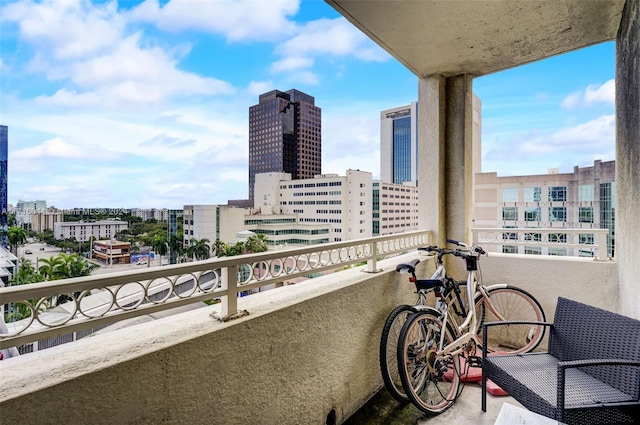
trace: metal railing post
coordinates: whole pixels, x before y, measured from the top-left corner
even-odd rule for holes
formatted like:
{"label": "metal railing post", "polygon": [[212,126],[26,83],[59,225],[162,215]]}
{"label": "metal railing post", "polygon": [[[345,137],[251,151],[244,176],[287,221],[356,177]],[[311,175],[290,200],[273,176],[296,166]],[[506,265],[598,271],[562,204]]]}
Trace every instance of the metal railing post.
{"label": "metal railing post", "polygon": [[371,245],[371,251],[372,255],[370,259],[367,260],[367,265],[366,272],[370,273],[374,273],[378,271],[377,266],[378,245],[376,242],[372,242]]}

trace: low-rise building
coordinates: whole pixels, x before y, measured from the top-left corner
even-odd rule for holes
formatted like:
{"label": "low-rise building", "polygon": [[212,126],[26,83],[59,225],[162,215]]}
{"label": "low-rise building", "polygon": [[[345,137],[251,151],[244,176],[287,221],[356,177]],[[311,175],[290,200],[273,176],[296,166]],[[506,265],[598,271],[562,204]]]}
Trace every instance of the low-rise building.
{"label": "low-rise building", "polygon": [[92,251],[92,258],[99,260],[109,265],[114,264],[126,264],[130,263],[131,249],[131,244],[128,242],[124,242],[113,240],[98,240],[93,243],[91,253]]}
{"label": "low-rise building", "polygon": [[191,239],[208,239],[211,246],[217,239],[227,243],[234,239],[237,232],[244,230],[244,218],[246,213],[245,209],[222,205],[185,205],[183,208],[183,242],[187,247]]}
{"label": "low-rise building", "polygon": [[60,223],[64,221],[64,216],[62,211],[59,211],[53,208],[48,208],[47,210],[42,212],[38,212],[31,214],[31,230],[37,233],[41,233],[46,230],[52,230],[53,232],[56,223]]}
{"label": "low-rise building", "polygon": [[62,222],[54,223],[54,238],[58,240],[73,238],[81,242],[85,242],[91,239],[95,240],[108,239],[114,238],[118,232],[128,229],[128,222],[112,219],[90,222],[77,221],[79,222]]}

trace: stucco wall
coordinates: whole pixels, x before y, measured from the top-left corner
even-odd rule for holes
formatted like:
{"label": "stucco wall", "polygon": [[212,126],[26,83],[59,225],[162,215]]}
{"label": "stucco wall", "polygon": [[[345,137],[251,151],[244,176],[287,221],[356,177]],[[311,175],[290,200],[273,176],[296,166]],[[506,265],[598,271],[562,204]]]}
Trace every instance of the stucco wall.
{"label": "stucco wall", "polygon": [[541,303],[548,321],[552,321],[555,313],[555,307],[559,296],[596,306],[611,311],[617,312],[618,302],[617,265],[615,261],[597,261],[588,258],[490,253],[489,257],[481,257],[481,270],[485,285],[504,283],[517,286],[529,292]]}
{"label": "stucco wall", "polygon": [[624,9],[616,44],[616,208],[616,257],[619,263],[620,310],[623,314],[640,319],[640,261],[638,261],[638,249],[640,245],[640,228],[638,224],[638,206],[640,206],[640,0],[627,0]]}
{"label": "stucco wall", "polygon": [[250,310],[249,316],[222,324],[209,317],[214,308],[207,308],[85,339],[78,342],[0,362],[0,408],[3,423],[128,424],[324,424],[333,409],[338,424],[353,413],[382,385],[378,362],[379,337],[386,315],[398,304],[414,302],[413,285],[394,271],[395,265],[419,255],[414,253],[377,263],[383,272],[376,274],[365,273],[358,268],[240,299],[238,308]]}

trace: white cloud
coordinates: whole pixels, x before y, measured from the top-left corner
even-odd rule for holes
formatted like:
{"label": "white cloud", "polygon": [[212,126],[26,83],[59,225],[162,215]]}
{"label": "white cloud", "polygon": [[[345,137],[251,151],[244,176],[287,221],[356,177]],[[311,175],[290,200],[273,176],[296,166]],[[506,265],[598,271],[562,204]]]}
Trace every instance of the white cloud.
{"label": "white cloud", "polygon": [[[544,173],[550,167],[561,167],[570,169],[575,165],[587,165],[598,159],[605,160],[611,160],[615,158],[615,115],[604,115],[592,120],[574,126],[561,129],[552,133],[546,133],[535,131],[517,134],[505,140],[493,142],[493,149],[489,150],[483,158],[483,164],[482,168],[484,172],[500,169],[507,170],[506,174],[519,175]],[[524,170],[522,166],[522,158],[526,158],[528,169]],[[529,171],[535,168],[535,172]]]}
{"label": "white cloud", "polygon": [[84,149],[80,146],[73,145],[59,138],[54,138],[45,141],[37,146],[15,150],[12,153],[12,159],[25,160],[50,159],[54,158],[57,159],[107,159],[98,155],[92,149]]}
{"label": "white cloud", "polygon": [[604,104],[615,105],[615,80],[612,79],[600,85],[590,85],[583,90],[569,94],[563,101],[562,104],[563,108],[572,109],[578,107],[592,106],[596,104]]}
{"label": "white cloud", "polygon": [[257,96],[261,94],[265,93],[273,89],[274,85],[273,81],[251,81],[248,86],[247,90],[250,95]]}
{"label": "white cloud", "polygon": [[299,8],[299,0],[271,0],[267,1],[255,0],[223,0],[195,2],[191,0],[173,0],[160,7],[158,0],[146,0],[130,12],[129,19],[133,22],[147,22],[155,24],[160,29],[171,32],[178,32],[184,30],[198,30],[222,35],[230,41],[252,40],[265,41],[279,39],[284,35],[290,34],[294,29],[294,24],[286,17],[295,15]]}
{"label": "white cloud", "polygon": [[322,19],[309,22],[298,29],[298,34],[280,45],[277,50],[286,58],[300,55],[304,56],[316,54],[337,57],[353,56],[361,60],[382,62],[388,60],[388,55],[344,18]]}
{"label": "white cloud", "polygon": [[94,5],[89,2],[80,0],[44,0],[41,4],[26,0],[6,5],[2,10],[3,20],[19,22],[20,28],[20,38],[42,50],[51,51],[57,60],[83,57],[91,53],[107,48],[119,39],[123,32],[125,21],[117,14],[117,3],[113,1],[100,5]]}

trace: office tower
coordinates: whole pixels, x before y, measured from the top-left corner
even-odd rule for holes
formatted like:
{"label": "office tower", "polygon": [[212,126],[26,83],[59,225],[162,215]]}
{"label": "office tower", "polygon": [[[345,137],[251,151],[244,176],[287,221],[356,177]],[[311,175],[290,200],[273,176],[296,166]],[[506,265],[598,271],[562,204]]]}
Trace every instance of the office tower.
{"label": "office tower", "polygon": [[416,185],[417,181],[418,139],[418,126],[417,121],[418,103],[413,101],[410,105],[386,110],[381,112],[381,145],[380,152],[381,180],[385,182],[399,184],[410,182]]}
{"label": "office tower", "polygon": [[7,247],[8,240],[6,232],[8,228],[8,178],[8,127],[0,124],[0,246]]}
{"label": "office tower", "polygon": [[292,179],[307,179],[321,173],[321,109],[315,105],[315,98],[298,90],[293,89],[286,92],[275,90],[259,95],[259,104],[249,107],[249,199],[253,202],[254,196],[255,175],[260,173],[275,172],[283,172],[291,174]]}
{"label": "office tower", "polygon": [[[419,132],[418,119],[418,110],[419,106],[416,101],[408,105],[382,111],[380,115],[381,125],[380,167],[381,171],[381,182],[401,184],[408,182],[414,185],[418,186],[418,136]],[[475,172],[481,172],[481,101],[474,93],[472,101],[472,143],[473,147],[472,156],[473,165]]]}

